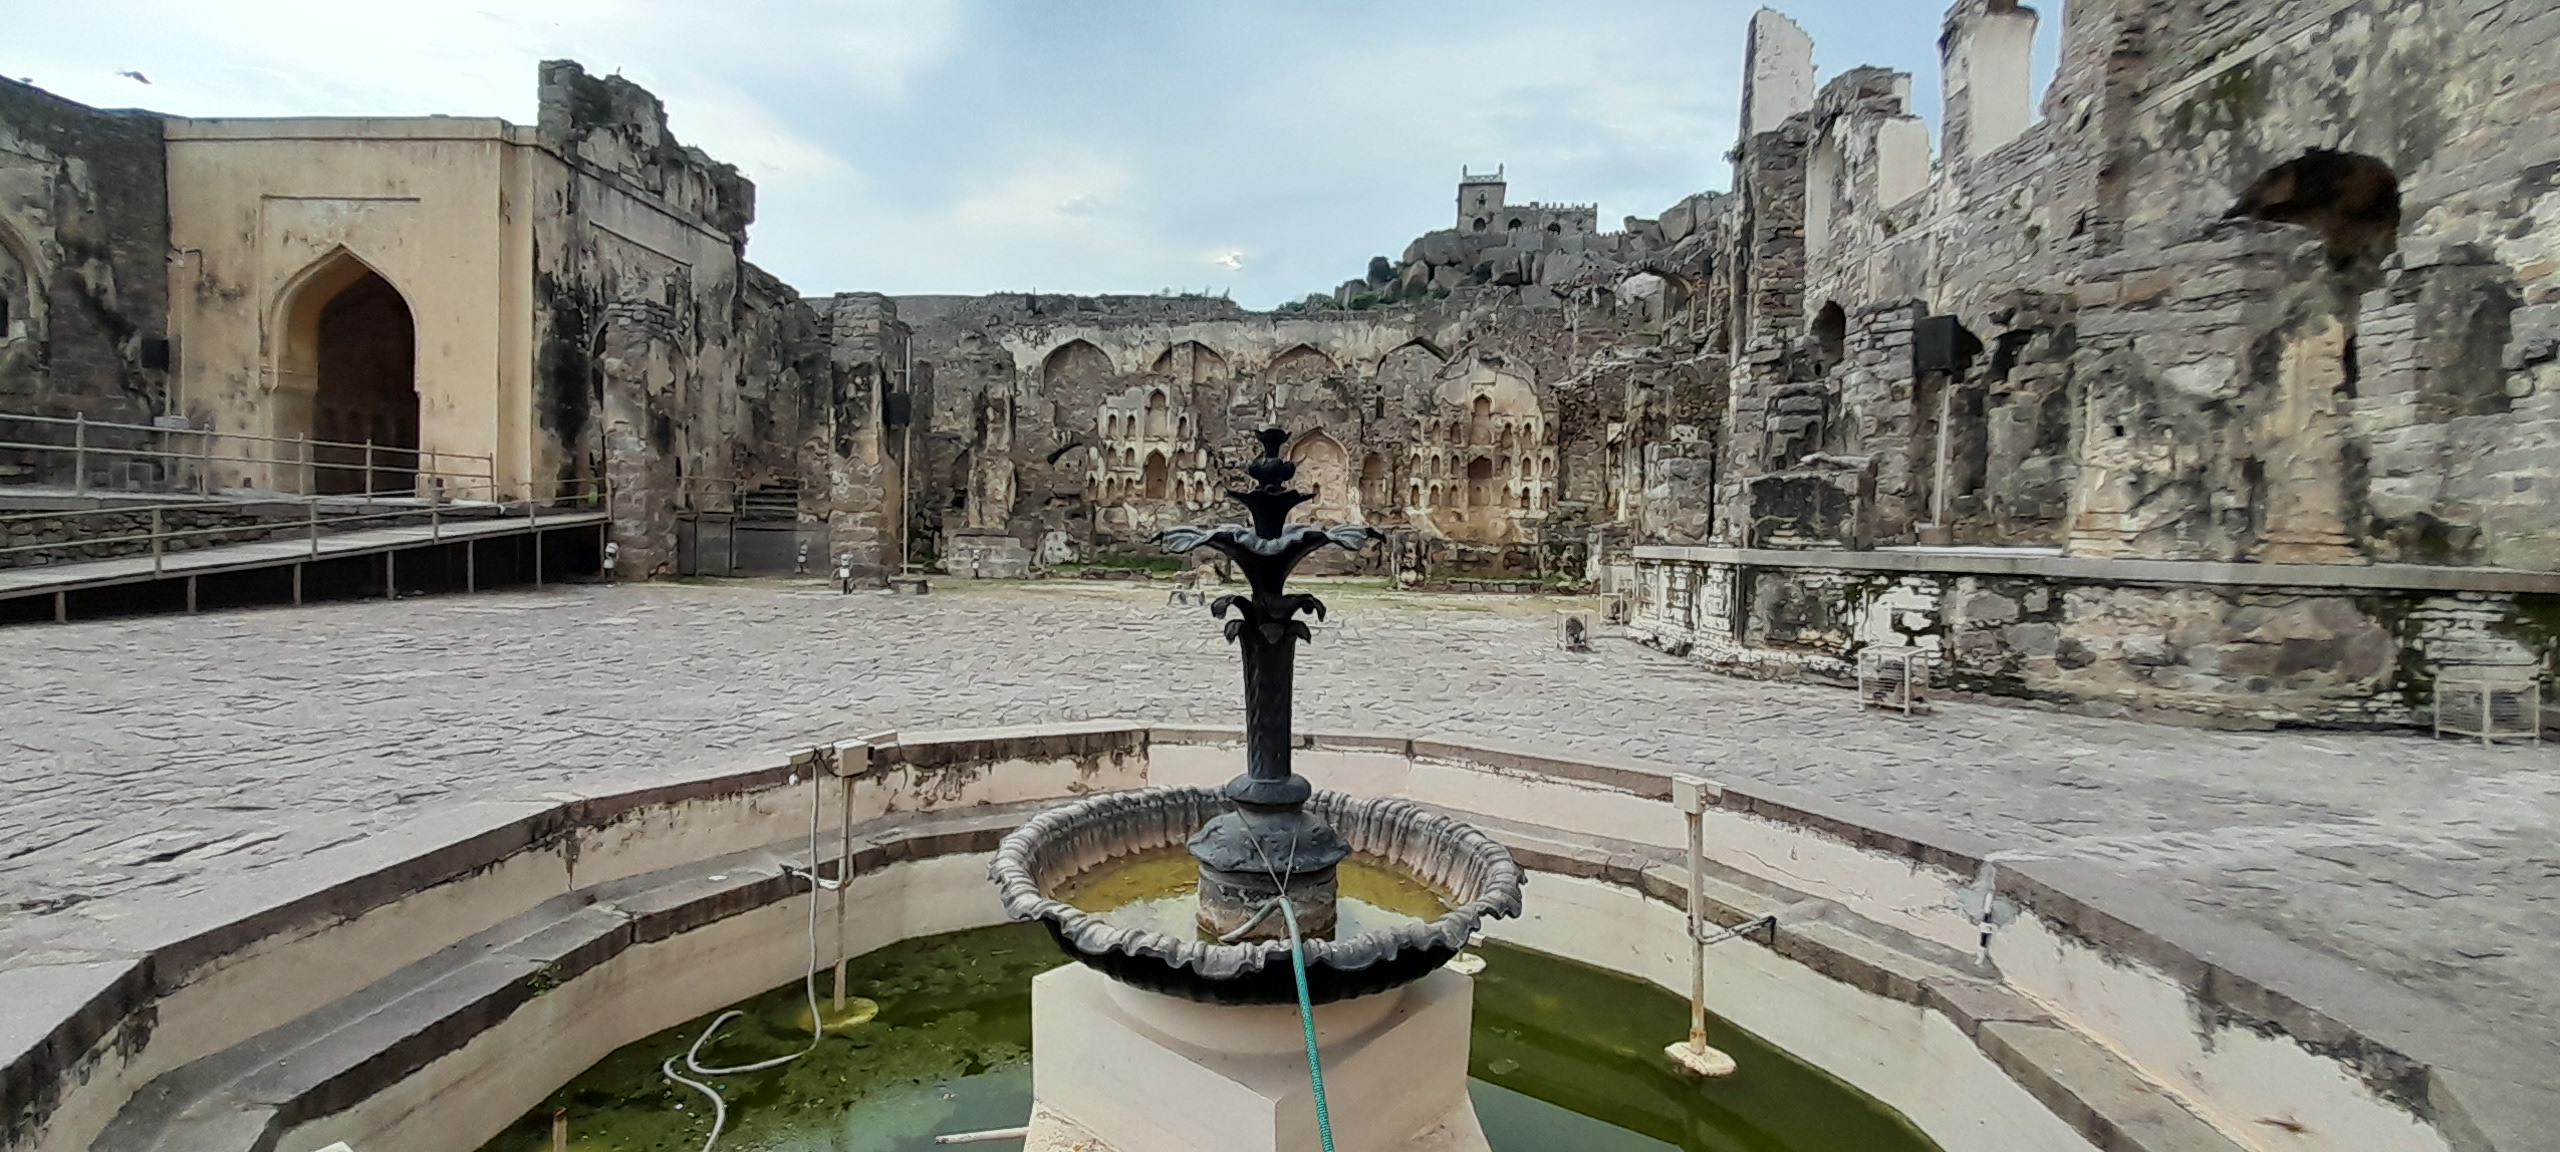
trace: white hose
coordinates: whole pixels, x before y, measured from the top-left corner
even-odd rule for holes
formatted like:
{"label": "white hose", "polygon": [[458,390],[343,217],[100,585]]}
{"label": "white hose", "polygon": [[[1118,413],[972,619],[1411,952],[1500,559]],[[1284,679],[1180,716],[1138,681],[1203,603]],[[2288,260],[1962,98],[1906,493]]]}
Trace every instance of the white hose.
{"label": "white hose", "polygon": [[[841,887],[844,877],[830,885],[818,876],[819,850],[820,775],[813,771],[811,779],[812,796],[809,826],[809,863],[807,875],[811,883],[808,916],[808,962],[804,977],[804,989],[811,1017],[812,1037],[809,1045],[800,1051],[754,1063],[728,1067],[705,1066],[699,1059],[700,1050],[729,1022],[744,1015],[743,1010],[729,1009],[716,1016],[684,1054],[685,1068],[699,1076],[724,1076],[765,1070],[791,1063],[815,1051],[822,1040],[824,1026],[815,989],[815,975],[819,965],[818,918],[820,889]],[[710,1152],[725,1128],[726,1104],[715,1087],[675,1072],[675,1057],[662,1061],[662,1075],[671,1082],[688,1087],[708,1097],[714,1106],[713,1124],[702,1151]],[[783,870],[786,879],[794,873],[787,864]]]}

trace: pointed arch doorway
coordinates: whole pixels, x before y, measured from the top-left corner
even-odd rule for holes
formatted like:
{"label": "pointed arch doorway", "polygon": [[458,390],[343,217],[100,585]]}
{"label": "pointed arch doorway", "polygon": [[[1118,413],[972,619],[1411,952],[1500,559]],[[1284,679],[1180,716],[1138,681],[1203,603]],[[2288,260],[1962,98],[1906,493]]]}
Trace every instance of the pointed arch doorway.
{"label": "pointed arch doorway", "polygon": [[324,494],[412,494],[419,465],[420,429],[414,316],[398,289],[361,260],[341,248],[300,277],[285,313],[286,337],[278,369],[278,434],[313,440],[307,468],[279,469],[278,487]]}

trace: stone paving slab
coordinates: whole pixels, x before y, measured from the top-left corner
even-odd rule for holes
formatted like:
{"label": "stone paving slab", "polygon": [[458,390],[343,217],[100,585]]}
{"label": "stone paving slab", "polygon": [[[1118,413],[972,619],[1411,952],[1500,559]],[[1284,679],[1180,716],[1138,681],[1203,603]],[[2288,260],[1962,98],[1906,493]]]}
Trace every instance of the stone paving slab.
{"label": "stone paving slab", "polygon": [[[224,905],[391,832],[480,806],[652,782],[861,732],[1130,718],[1165,725],[1232,726],[1241,708],[1235,657],[1200,608],[1166,608],[1161,587],[1058,581],[1022,586],[947,582],[923,599],[769,583],[590,587],[0,629],[0,970],[110,956],[139,935],[127,912],[203,896]],[[2208,915],[2251,924],[2386,975],[2560,1065],[2560,747],[2482,747],[2415,736],[2212,732],[1954,701],[1918,721],[1858,712],[1842,689],[1728,679],[1618,639],[1579,655],[1557,650],[1549,600],[1320,589],[1335,613],[1300,655],[1299,727],[1518,742],[1751,780],[1943,826],[2001,845],[2000,858],[2089,861]]]}

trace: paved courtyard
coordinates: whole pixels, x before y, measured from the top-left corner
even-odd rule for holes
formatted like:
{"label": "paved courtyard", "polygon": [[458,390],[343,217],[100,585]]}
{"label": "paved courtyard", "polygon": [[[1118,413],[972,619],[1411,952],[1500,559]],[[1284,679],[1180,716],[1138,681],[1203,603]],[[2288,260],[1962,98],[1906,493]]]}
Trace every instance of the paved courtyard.
{"label": "paved courtyard", "polygon": [[[1238,723],[1235,658],[1200,611],[1166,609],[1159,588],[1058,580],[1026,586],[940,584],[914,600],[776,584],[588,587],[0,629],[0,967],[78,953],[132,906],[256,884],[259,870],[471,801],[538,797],[571,782],[616,783],[857,732],[1125,717],[1167,722]],[[1956,702],[1917,724],[1859,716],[1843,690],[1727,679],[1618,639],[1582,656],[1554,649],[1549,601],[1414,595],[1344,588],[1326,594],[1337,612],[1300,659],[1300,727],[1448,734],[1586,750],[1794,787],[1976,833],[2021,851],[2101,860],[2212,911],[2372,967],[2560,1061],[2560,748],[2495,750],[2406,736],[2212,732]]]}

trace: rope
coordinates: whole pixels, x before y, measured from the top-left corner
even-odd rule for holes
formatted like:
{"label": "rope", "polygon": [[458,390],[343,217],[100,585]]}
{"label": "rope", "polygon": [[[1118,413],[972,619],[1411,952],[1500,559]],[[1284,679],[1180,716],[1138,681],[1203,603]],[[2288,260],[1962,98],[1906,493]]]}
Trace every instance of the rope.
{"label": "rope", "polygon": [[[804,976],[804,990],[811,1017],[812,1037],[807,1048],[783,1056],[732,1067],[704,1066],[699,1055],[702,1048],[728,1023],[746,1014],[733,1008],[716,1016],[683,1056],[685,1068],[699,1076],[721,1076],[760,1071],[788,1064],[814,1052],[822,1041],[824,1025],[815,988],[815,974],[819,965],[818,924],[819,890],[841,886],[843,877],[831,885],[817,874],[819,859],[818,834],[822,774],[811,772],[812,801],[810,815],[808,879],[811,883],[808,916],[808,963]],[[726,1106],[718,1091],[710,1085],[675,1072],[676,1058],[670,1057],[661,1063],[662,1075],[671,1082],[693,1089],[710,1099],[714,1107],[713,1126],[702,1147],[702,1152],[711,1152],[725,1128]],[[784,877],[790,878],[795,870],[787,864],[783,866]]]}
{"label": "rope", "polygon": [[[1283,914],[1290,936],[1292,966],[1300,1012],[1312,1092],[1323,1152],[1335,1152],[1331,1130],[1305,964],[1305,947],[1286,887],[1294,875],[1297,840],[1293,831],[1288,869],[1285,876],[1257,837],[1252,839],[1278,895],[1266,902],[1240,927],[1221,937],[1222,943],[1238,940],[1269,915],[1275,906]],[[1231,809],[1242,821],[1241,807],[1230,801]]]}
{"label": "rope", "polygon": [[1334,1147],[1307,978],[1303,943],[1291,903],[1285,892],[1275,899],[1286,920],[1290,933],[1292,963],[1301,1018],[1313,1099],[1323,1151],[1334,1152]]}

